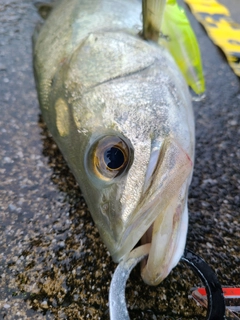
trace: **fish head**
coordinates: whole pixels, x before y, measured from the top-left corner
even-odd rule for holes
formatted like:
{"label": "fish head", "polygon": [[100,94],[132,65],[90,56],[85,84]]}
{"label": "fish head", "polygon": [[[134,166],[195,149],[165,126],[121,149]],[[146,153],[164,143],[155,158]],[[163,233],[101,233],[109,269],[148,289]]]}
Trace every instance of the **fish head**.
{"label": "fish head", "polygon": [[[142,237],[142,242],[151,242],[151,248],[147,264],[143,268],[142,274],[145,281],[154,285],[164,279],[181,257],[185,243],[187,228],[186,208],[188,187],[191,179],[194,148],[194,130],[191,104],[186,84],[172,59],[164,49],[126,33],[103,32],[89,35],[82,45],[76,50],[71,58],[60,71],[61,76],[56,78],[52,99],[55,106],[57,129],[56,139],[81,188],[90,211],[102,238],[116,263],[127,256]],[[64,113],[63,103],[68,111]],[[64,81],[58,81],[59,77]]]}

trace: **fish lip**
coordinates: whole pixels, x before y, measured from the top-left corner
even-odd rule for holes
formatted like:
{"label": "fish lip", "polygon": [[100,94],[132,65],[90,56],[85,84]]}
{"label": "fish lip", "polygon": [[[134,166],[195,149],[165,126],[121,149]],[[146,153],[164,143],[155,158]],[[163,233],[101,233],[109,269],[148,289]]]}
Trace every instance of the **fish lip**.
{"label": "fish lip", "polygon": [[116,251],[111,253],[112,257],[115,262],[117,262],[121,261],[124,257],[128,255],[149,229],[154,222],[155,222],[156,218],[152,221],[149,224],[134,242],[134,244],[129,248],[128,244],[130,241],[129,235],[130,233],[132,238],[133,236],[132,229],[140,227],[143,223],[146,217],[149,216],[152,211],[157,210],[158,206],[157,207],[158,201],[157,202],[158,197],[158,193],[151,202],[153,204],[147,210],[143,210],[149,203],[145,204],[138,212],[144,211],[141,215],[141,219],[136,220],[137,224],[138,225],[133,225],[131,224],[124,233],[123,236],[117,245]]}
{"label": "fish lip", "polygon": [[115,251],[111,253],[111,255],[113,259],[113,261],[117,263],[121,261],[126,256],[131,252],[136,245],[141,239],[147,231],[148,229],[143,232],[143,234],[141,234],[131,247],[128,246],[128,242],[130,241],[126,241],[130,238],[125,234],[127,233],[129,234],[134,227],[132,226],[130,226],[127,230],[124,235],[124,241],[122,238],[121,242],[117,247]]}
{"label": "fish lip", "polygon": [[[154,233],[154,225],[157,219],[166,213],[164,211],[160,211],[159,215],[153,222],[150,226],[141,236],[137,241],[141,240],[141,244],[135,245],[129,250],[123,251],[124,246],[120,246],[120,250],[115,252],[112,256],[115,262],[119,262],[127,257],[132,251],[135,247],[139,247],[146,244],[150,244],[149,256],[142,261],[141,266],[141,274],[144,282],[150,285],[157,285],[165,279],[171,271],[177,264],[181,258],[185,247],[187,231],[188,223],[188,215],[187,206],[185,206],[184,211],[183,218],[181,219],[182,215],[177,213],[173,215],[175,222],[172,227],[168,232],[171,236],[169,241],[162,251],[161,256],[158,256],[158,260],[161,260],[161,262],[157,264],[157,270],[155,273],[155,266],[149,265],[149,257],[157,252],[153,249]],[[146,235],[147,240],[143,239]]]}
{"label": "fish lip", "polygon": [[[177,209],[173,216],[173,223],[172,228],[168,231],[171,235],[168,242],[166,246],[163,246],[162,254],[159,256],[159,241],[155,241],[153,233],[149,254],[148,259],[141,265],[141,274],[144,282],[150,285],[157,285],[165,279],[171,271],[178,263],[182,256],[185,248],[187,235],[188,225],[188,217],[187,198],[182,199],[182,206],[181,211]],[[155,237],[159,240],[158,235]],[[156,242],[154,247],[153,242]],[[156,243],[158,243],[157,248]],[[154,231],[154,224],[153,229]]]}

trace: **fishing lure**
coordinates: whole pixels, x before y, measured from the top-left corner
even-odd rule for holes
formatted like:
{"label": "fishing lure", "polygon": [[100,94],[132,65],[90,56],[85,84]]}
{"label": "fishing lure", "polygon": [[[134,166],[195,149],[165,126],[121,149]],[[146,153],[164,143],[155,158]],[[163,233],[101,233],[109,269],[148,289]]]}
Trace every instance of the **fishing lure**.
{"label": "fishing lure", "polygon": [[179,7],[176,0],[167,0],[166,6],[164,12],[162,24],[161,28],[162,32],[162,36],[160,37],[159,42],[166,47],[174,58],[177,64],[184,76],[188,84],[193,90],[197,94],[203,94],[205,90],[205,84],[203,72],[202,67],[200,51],[196,37],[188,19],[183,8]]}

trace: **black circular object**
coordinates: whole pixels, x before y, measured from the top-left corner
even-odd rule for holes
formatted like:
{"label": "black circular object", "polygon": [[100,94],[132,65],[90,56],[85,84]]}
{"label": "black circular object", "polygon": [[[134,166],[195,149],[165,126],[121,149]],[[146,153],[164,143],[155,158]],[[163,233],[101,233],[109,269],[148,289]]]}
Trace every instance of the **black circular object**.
{"label": "black circular object", "polygon": [[[113,275],[110,287],[109,297],[110,320],[130,320],[125,297],[125,293],[126,283],[133,268],[141,261],[149,256],[150,244],[146,244],[134,249],[129,255],[128,259],[120,261],[120,262]],[[204,260],[189,250],[185,249],[184,253],[181,259],[183,262],[187,263],[197,276],[200,277],[206,289],[208,301],[207,320],[225,320],[225,302],[221,286],[214,271],[211,268]]]}
{"label": "black circular object", "polygon": [[122,151],[118,148],[113,146],[113,147],[107,149],[104,153],[104,160],[108,168],[112,169],[110,170],[115,170],[121,167],[124,163],[124,155]]}
{"label": "black circular object", "polygon": [[196,274],[200,277],[203,282],[206,289],[208,299],[208,303],[207,320],[225,320],[225,302],[221,286],[218,280],[216,275],[209,265],[201,258],[189,250],[185,249],[184,254],[181,259],[183,261],[187,263],[191,268],[194,272]]}

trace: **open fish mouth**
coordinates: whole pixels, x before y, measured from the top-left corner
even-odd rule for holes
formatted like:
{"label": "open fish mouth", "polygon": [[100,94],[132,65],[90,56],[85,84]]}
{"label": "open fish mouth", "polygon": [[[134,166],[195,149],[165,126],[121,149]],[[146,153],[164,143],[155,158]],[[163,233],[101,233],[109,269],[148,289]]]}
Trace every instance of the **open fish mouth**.
{"label": "open fish mouth", "polygon": [[165,278],[167,277],[170,272],[176,265],[180,259],[184,251],[188,226],[188,214],[186,200],[187,196],[182,201],[182,203],[177,204],[178,197],[175,198],[164,212],[161,212],[152,225],[143,236],[141,239],[141,244],[151,243],[148,259],[143,260],[141,268],[141,275],[145,282],[151,285],[155,285],[161,282]]}
{"label": "open fish mouth", "polygon": [[187,197],[188,188],[191,177],[192,167],[192,161],[186,153],[177,142],[171,139],[166,139],[158,150],[153,150],[150,159],[146,174],[142,197],[139,204],[132,215],[132,219],[128,224],[128,228],[125,229],[117,250],[112,255],[114,260],[119,261],[130,252],[140,239],[142,244],[151,243],[148,259],[142,265],[142,276],[145,282],[151,285],[155,285],[161,282],[178,262],[183,252],[185,245],[188,224]]}

